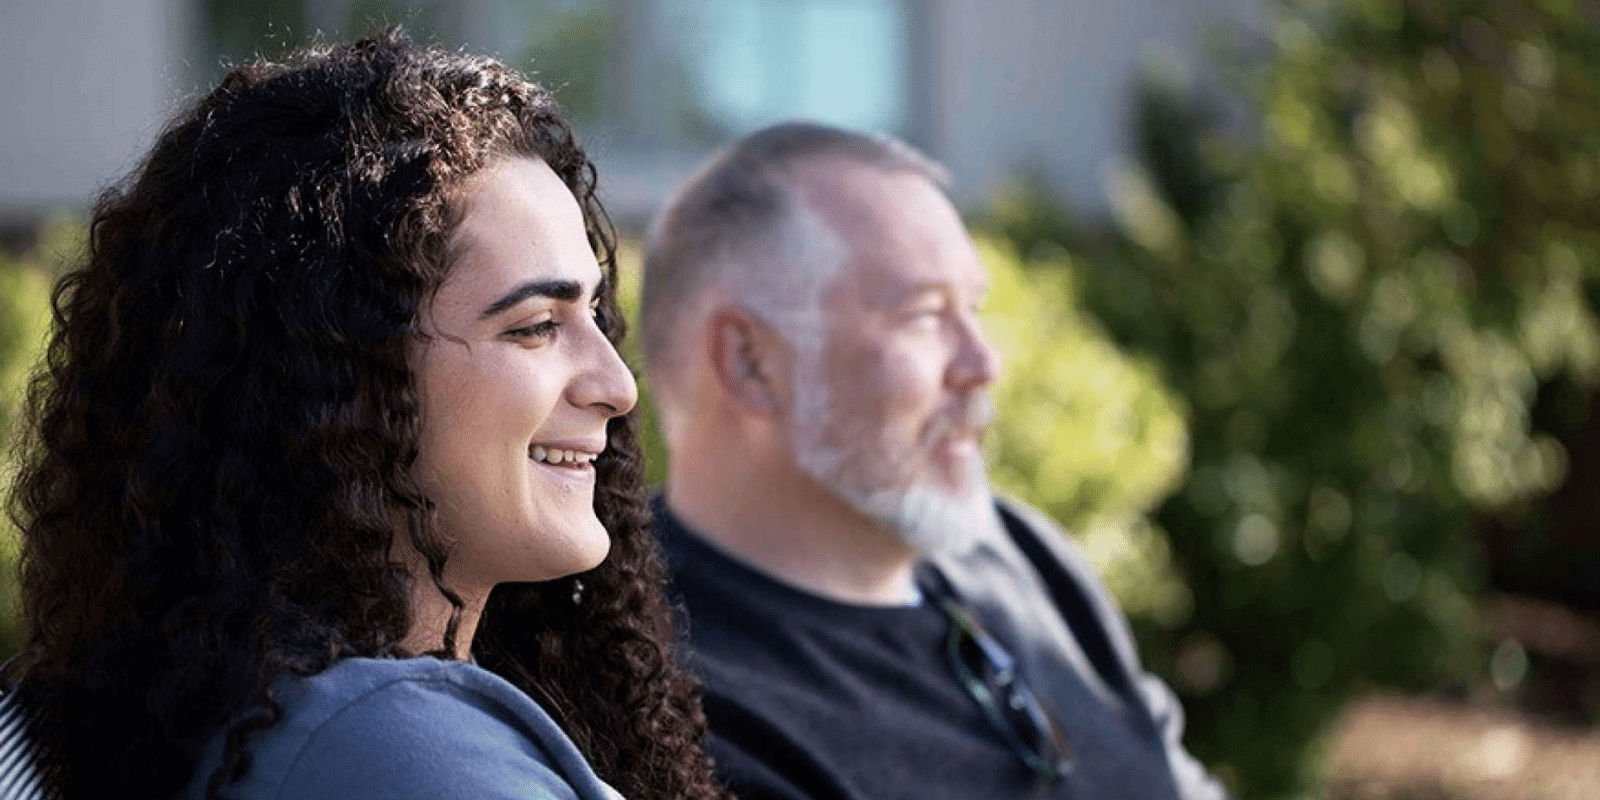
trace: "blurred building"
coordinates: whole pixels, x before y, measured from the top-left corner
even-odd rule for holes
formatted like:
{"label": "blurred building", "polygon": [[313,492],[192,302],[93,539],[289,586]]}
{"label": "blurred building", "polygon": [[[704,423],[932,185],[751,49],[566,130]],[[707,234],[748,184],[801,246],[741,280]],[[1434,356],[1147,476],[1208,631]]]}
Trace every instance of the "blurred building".
{"label": "blurred building", "polygon": [[147,148],[186,78],[179,77],[190,54],[188,27],[194,19],[193,11],[175,0],[0,0],[0,226],[13,229],[27,225],[48,213],[81,208],[104,183],[130,168],[139,151]]}
{"label": "blurred building", "polygon": [[1058,194],[1091,214],[1105,207],[1103,184],[1110,165],[1125,152],[1132,83],[1149,66],[1204,78],[1207,35],[1227,37],[1235,22],[1261,15],[1260,0],[662,0],[4,0],[0,14],[0,226],[24,226],[55,209],[80,209],[99,187],[129,170],[176,104],[217,78],[223,64],[304,41],[316,30],[347,37],[389,23],[401,23],[418,39],[492,53],[552,84],[599,160],[610,206],[622,218],[640,220],[689,167],[722,141],[779,119],[805,117],[899,134],[948,163],[960,202],[978,205],[1011,176],[1024,173],[1045,178]]}

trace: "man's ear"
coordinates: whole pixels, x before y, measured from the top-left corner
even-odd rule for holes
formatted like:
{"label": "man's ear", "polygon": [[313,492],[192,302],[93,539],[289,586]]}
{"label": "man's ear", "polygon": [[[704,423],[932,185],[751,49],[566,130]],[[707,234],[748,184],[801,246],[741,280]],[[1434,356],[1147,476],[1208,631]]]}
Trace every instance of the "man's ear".
{"label": "man's ear", "polygon": [[786,391],[786,377],[789,373],[790,351],[788,344],[778,332],[746,308],[738,305],[726,305],[713,310],[708,319],[707,327],[709,359],[715,377],[724,392],[736,402],[755,413],[771,416],[777,413]]}

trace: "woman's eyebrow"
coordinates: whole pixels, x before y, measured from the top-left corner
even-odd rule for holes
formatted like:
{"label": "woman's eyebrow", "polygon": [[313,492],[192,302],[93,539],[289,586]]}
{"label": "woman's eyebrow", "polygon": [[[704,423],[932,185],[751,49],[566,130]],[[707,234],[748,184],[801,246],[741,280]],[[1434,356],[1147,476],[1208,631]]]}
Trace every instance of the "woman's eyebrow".
{"label": "woman's eyebrow", "polygon": [[545,297],[568,302],[578,300],[583,294],[583,285],[576,281],[561,279],[533,280],[520,284],[487,306],[480,314],[480,320],[492,317],[516,305],[531,297]]}

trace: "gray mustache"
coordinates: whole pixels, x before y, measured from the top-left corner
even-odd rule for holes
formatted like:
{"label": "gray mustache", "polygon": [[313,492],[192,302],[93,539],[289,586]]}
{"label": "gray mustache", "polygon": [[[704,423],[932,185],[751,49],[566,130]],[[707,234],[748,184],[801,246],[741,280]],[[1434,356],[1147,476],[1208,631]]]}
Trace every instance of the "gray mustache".
{"label": "gray mustache", "polygon": [[985,430],[993,423],[996,413],[994,404],[988,393],[977,393],[959,401],[949,409],[932,418],[924,430],[924,444],[929,444],[953,433],[969,433],[976,434]]}

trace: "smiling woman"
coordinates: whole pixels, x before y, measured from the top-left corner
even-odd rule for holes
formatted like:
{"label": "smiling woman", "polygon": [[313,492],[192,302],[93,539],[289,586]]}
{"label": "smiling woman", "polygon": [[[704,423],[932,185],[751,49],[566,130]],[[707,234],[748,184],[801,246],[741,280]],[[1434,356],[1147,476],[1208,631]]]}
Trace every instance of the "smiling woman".
{"label": "smiling woman", "polygon": [[[423,403],[423,421],[416,473],[425,494],[436,503],[442,530],[459,532],[444,574],[472,614],[499,582],[545,580],[591,569],[606,556],[610,539],[593,512],[594,461],[606,448],[606,421],[633,408],[637,396],[633,377],[602,330],[599,315],[603,276],[586,238],[582,215],[570,191],[544,162],[517,157],[486,169],[467,183],[463,217],[454,236],[455,267],[433,298],[412,355]],[[449,617],[443,597],[433,593],[436,620]]]}
{"label": "smiling woman", "polygon": [[97,204],[88,259],[59,285],[47,368],[32,385],[31,434],[15,496],[23,536],[25,643],[4,677],[31,716],[42,778],[60,797],[437,797],[720,798],[700,746],[705,728],[693,686],[676,668],[657,552],[648,532],[634,419],[635,382],[619,356],[611,234],[595,197],[595,172],[544,90],[488,59],[416,48],[395,32],[239,68],[169,127],[141,167]]}

